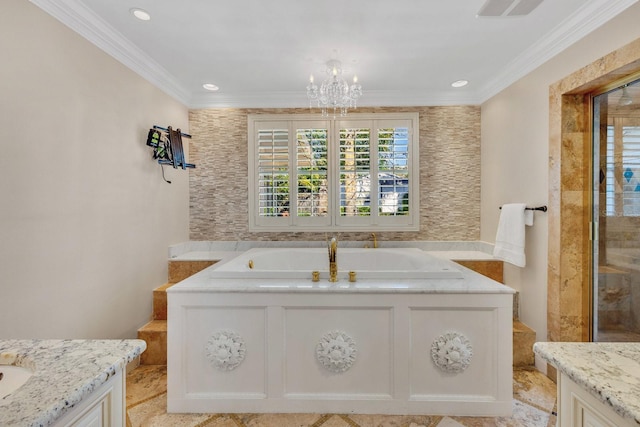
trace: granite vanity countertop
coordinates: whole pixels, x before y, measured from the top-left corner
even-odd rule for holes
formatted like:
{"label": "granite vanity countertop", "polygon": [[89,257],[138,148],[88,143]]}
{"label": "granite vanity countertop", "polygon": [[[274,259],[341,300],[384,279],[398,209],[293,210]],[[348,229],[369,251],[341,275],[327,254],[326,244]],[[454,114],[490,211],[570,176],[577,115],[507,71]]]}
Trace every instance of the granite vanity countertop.
{"label": "granite vanity countertop", "polygon": [[622,417],[634,421],[640,425],[640,343],[584,343],[562,342],[539,342],[534,345],[534,352],[595,397],[604,404],[610,407]]}
{"label": "granite vanity countertop", "polygon": [[115,374],[123,369],[146,349],[146,343],[141,340],[0,340],[0,364],[21,366],[32,369],[34,372],[24,385],[0,401],[0,426],[47,426],[53,423]]}

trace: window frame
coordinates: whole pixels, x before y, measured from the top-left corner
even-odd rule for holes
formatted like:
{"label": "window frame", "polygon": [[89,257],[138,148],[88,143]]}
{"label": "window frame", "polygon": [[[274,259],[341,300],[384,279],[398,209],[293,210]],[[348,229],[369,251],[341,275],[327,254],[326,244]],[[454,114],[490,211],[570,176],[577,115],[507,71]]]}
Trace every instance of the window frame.
{"label": "window frame", "polygon": [[[249,232],[303,232],[323,231],[327,232],[348,231],[419,231],[420,210],[419,131],[419,113],[354,113],[344,117],[322,117],[312,114],[248,114],[248,156]],[[408,156],[407,163],[409,182],[408,187],[409,199],[407,215],[385,216],[378,213],[379,179],[371,190],[371,216],[340,216],[340,179],[339,158],[340,128],[351,125],[369,125],[370,144],[372,155],[370,168],[372,176],[378,176],[378,159],[377,142],[379,129],[406,127],[408,132]],[[258,135],[260,131],[274,129],[276,125],[288,128],[289,154],[289,216],[260,216],[258,211],[259,205],[258,164]],[[327,129],[327,176],[328,212],[326,216],[316,216],[308,217],[296,215],[298,198],[296,158],[297,154],[297,130],[306,128],[313,129]]]}

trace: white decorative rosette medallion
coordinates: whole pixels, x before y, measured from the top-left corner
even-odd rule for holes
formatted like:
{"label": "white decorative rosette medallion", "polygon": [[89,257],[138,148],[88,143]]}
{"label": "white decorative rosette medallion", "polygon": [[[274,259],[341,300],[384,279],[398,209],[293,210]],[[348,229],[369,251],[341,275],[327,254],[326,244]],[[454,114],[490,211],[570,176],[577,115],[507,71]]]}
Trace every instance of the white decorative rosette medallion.
{"label": "white decorative rosette medallion", "polygon": [[246,352],[245,343],[240,335],[232,331],[225,330],[219,331],[213,334],[208,341],[205,349],[207,357],[214,367],[223,371],[230,371],[238,367],[244,360]]}
{"label": "white decorative rosette medallion", "polygon": [[431,348],[431,355],[435,365],[443,371],[450,373],[459,373],[465,370],[470,364],[473,353],[471,344],[465,335],[455,332],[447,332],[433,341]]}
{"label": "white decorative rosette medallion", "polygon": [[321,338],[316,347],[316,357],[320,364],[330,371],[336,373],[342,373],[346,371],[351,367],[355,360],[357,351],[355,341],[348,335],[341,331],[332,331],[327,333]]}

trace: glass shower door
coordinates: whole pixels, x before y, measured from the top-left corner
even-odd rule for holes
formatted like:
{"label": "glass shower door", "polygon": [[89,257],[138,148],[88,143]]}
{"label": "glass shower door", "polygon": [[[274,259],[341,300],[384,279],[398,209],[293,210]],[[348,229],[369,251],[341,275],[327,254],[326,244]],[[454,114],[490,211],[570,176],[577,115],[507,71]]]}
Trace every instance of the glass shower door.
{"label": "glass shower door", "polygon": [[593,274],[592,341],[640,341],[640,80],[594,97],[593,126],[593,172]]}

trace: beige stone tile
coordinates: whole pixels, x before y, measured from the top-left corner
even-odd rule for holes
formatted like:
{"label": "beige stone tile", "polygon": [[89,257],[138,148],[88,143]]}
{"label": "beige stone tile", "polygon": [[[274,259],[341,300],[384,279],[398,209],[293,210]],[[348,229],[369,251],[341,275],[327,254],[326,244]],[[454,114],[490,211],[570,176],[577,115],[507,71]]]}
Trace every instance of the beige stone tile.
{"label": "beige stone tile", "polygon": [[358,423],[354,424],[347,416],[333,414],[335,415],[329,415],[327,419],[323,422],[314,424],[314,427],[362,427],[357,424]]}
{"label": "beige stone tile", "polygon": [[504,283],[504,262],[500,261],[488,260],[454,260],[455,262],[468,268],[478,273],[488,277],[500,283]]}
{"label": "beige stone tile", "polygon": [[169,282],[174,283],[181,281],[202,270],[214,264],[215,261],[206,260],[196,261],[183,261],[177,260],[175,261],[169,261],[168,266],[168,278]]}
{"label": "beige stone tile", "polygon": [[514,371],[514,398],[524,403],[549,413],[552,411],[556,403],[556,385],[547,377],[535,369],[519,369]]}
{"label": "beige stone tile", "polygon": [[140,365],[129,373],[126,378],[126,398],[127,406],[134,405],[148,398],[156,396],[160,393],[166,392],[167,372],[165,365]]}
{"label": "beige stone tile", "polygon": [[269,427],[273,426],[284,427],[308,427],[322,424],[315,424],[322,419],[322,415],[318,414],[238,414],[243,423],[248,427]]}
{"label": "beige stone tile", "polygon": [[524,403],[514,400],[513,413],[511,417],[450,417],[465,427],[547,427],[549,421],[550,413],[545,412]]}
{"label": "beige stone tile", "polygon": [[461,427],[493,426],[506,427],[551,427],[556,418],[550,415],[555,406],[555,384],[544,375],[534,369],[528,370],[518,369],[514,371],[514,409],[513,416],[496,418],[452,417],[421,415],[406,415],[308,414],[166,414],[166,366],[156,366],[142,365],[127,374],[127,408],[131,427],[288,427]]}
{"label": "beige stone tile", "polygon": [[436,426],[439,427],[464,427],[463,425],[452,419],[448,417],[446,417],[442,419],[442,421]]}
{"label": "beige stone tile", "polygon": [[440,416],[418,415],[368,415],[350,414],[349,418],[355,422],[360,427],[436,427],[443,417]]}
{"label": "beige stone tile", "polygon": [[144,340],[146,342],[147,346],[146,350],[140,355],[141,365],[166,365],[167,361],[167,320],[155,320],[148,323],[139,329],[137,335],[138,339]]}
{"label": "beige stone tile", "polygon": [[139,404],[129,408],[127,412],[132,427],[193,427],[201,425],[206,421],[210,420],[213,422],[204,425],[215,427],[238,427],[237,424],[218,422],[219,415],[195,414],[167,414],[166,409],[166,393],[154,398],[146,400]]}
{"label": "beige stone tile", "polygon": [[[552,414],[549,416],[549,420],[546,427],[557,427],[557,416]],[[557,413],[557,410],[554,409],[554,413]]]}

